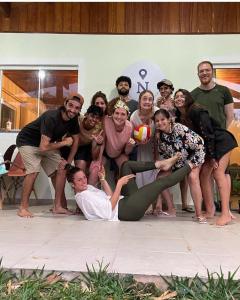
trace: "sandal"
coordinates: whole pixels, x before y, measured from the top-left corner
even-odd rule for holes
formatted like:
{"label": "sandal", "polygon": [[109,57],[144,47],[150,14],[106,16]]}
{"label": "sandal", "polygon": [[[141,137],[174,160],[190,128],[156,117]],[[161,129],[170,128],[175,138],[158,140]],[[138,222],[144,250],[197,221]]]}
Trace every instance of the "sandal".
{"label": "sandal", "polygon": [[195,212],[193,208],[189,207],[185,207],[187,208],[182,208],[182,211],[189,212],[190,213],[194,213]]}
{"label": "sandal", "polygon": [[151,215],[153,215],[153,211],[154,210],[150,209],[146,211],[145,214],[146,216]]}
{"label": "sandal", "polygon": [[194,216],[192,217],[193,221],[198,222],[200,224],[207,224],[207,219],[204,217],[203,216],[199,217]]}
{"label": "sandal", "polygon": [[176,214],[170,214],[167,212],[163,211],[159,211],[158,214],[157,214],[154,216],[161,217],[176,217]]}

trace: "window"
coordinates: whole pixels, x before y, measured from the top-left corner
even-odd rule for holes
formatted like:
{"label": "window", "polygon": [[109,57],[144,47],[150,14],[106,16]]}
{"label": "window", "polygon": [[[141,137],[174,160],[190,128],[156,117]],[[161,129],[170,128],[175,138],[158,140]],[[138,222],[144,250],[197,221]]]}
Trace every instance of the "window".
{"label": "window", "polygon": [[[234,121],[230,125],[228,129],[235,137],[240,146],[240,119],[240,66],[234,65],[218,65],[220,66],[215,68],[215,75],[217,83],[221,84],[229,88],[234,100]],[[230,161],[230,165],[235,164],[240,165],[240,154],[239,147],[236,148],[231,151]],[[232,173],[232,193],[236,192],[236,183],[240,180]]]}
{"label": "window", "polygon": [[234,100],[234,110],[235,118],[240,120],[240,65],[239,67],[235,67],[230,65],[231,66],[220,66],[215,68],[215,74],[217,83],[228,87],[229,88]]}
{"label": "window", "polygon": [[[62,105],[66,96],[70,93],[78,92],[78,72],[76,67],[69,69],[61,70],[63,69],[55,69],[43,68],[29,70],[25,69],[18,70],[8,69],[2,70],[1,77],[1,111],[0,118],[1,130],[11,129],[16,130],[23,128],[25,125],[34,120],[46,110],[50,109],[54,109]],[[9,126],[9,121],[10,123],[10,129]]]}

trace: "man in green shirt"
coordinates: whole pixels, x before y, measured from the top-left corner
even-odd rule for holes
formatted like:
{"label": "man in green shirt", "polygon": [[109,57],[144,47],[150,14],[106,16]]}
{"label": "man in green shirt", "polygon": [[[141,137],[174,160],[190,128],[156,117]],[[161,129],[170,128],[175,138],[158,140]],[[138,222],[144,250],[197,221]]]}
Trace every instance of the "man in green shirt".
{"label": "man in green shirt", "polygon": [[[205,107],[209,112],[210,116],[217,120],[220,126],[224,129],[228,128],[233,119],[234,113],[233,114],[234,108],[233,99],[228,88],[224,86],[215,83],[213,76],[213,64],[209,61],[203,61],[198,64],[198,76],[200,80],[200,86],[194,89],[191,93],[194,101]],[[201,169],[200,180],[202,189],[202,193],[206,210],[206,217],[213,217],[215,213],[215,208],[213,200],[213,183],[212,176],[215,169],[225,167],[229,163],[229,159],[227,156],[220,161],[212,160],[206,157],[205,161]],[[226,198],[225,204],[230,199],[231,183],[231,179],[229,174],[225,174],[228,184],[228,189],[220,188],[219,187],[220,199]],[[232,215],[230,214],[221,216],[221,225],[227,224],[230,220]]]}
{"label": "man in green shirt", "polygon": [[203,61],[198,64],[198,76],[200,80],[200,86],[196,88],[191,92],[192,96],[195,101],[203,106],[208,109],[209,113],[214,119],[218,121],[222,128],[227,129],[233,119],[234,114],[233,113],[233,99],[229,90],[227,87],[215,83],[213,76],[213,66],[211,62],[207,61]]}

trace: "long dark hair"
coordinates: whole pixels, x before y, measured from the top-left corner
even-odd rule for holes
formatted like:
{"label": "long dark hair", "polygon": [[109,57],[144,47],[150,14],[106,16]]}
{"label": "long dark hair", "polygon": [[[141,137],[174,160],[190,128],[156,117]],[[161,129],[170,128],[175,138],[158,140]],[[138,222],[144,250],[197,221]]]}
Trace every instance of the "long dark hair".
{"label": "long dark hair", "polygon": [[106,94],[105,94],[101,91],[96,92],[93,96],[91,101],[91,105],[95,105],[95,102],[97,98],[102,98],[106,106],[106,108],[104,114],[106,115],[107,113],[108,103],[107,99]]}
{"label": "long dark hair", "polygon": [[73,166],[70,164],[66,164],[65,169],[67,171],[66,174],[67,180],[69,183],[73,183],[74,177],[77,172],[82,171],[85,175],[85,173],[81,168]]}
{"label": "long dark hair", "polygon": [[161,114],[168,119],[172,118],[171,117],[171,116],[168,110],[161,108],[159,109],[155,112],[153,116],[153,120],[155,121],[156,116],[160,114]]}
{"label": "long dark hair", "polygon": [[200,105],[196,104],[191,94],[188,90],[180,88],[175,92],[174,97],[175,99],[175,97],[178,92],[182,92],[185,98],[185,103],[184,107],[186,113],[184,118],[185,119],[181,118],[181,113],[177,107],[176,109],[176,121],[181,123],[187,126],[188,127],[192,128],[193,126],[191,119],[189,117],[189,113],[192,108],[196,107],[200,107]]}

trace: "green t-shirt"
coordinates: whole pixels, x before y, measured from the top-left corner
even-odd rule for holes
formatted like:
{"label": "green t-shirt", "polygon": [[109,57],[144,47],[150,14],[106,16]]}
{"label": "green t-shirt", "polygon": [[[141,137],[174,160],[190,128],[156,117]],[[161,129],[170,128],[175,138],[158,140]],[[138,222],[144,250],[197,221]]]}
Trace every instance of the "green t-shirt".
{"label": "green t-shirt", "polygon": [[195,102],[199,103],[199,104],[207,109],[211,117],[218,121],[222,128],[226,129],[226,118],[224,108],[224,106],[228,104],[233,103],[233,99],[230,92],[228,88],[224,86],[216,84],[215,87],[210,90],[204,90],[198,87],[194,89],[191,93],[192,96]]}

